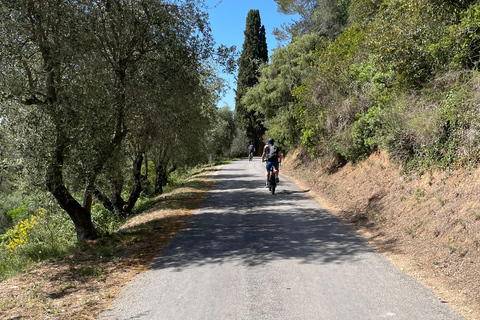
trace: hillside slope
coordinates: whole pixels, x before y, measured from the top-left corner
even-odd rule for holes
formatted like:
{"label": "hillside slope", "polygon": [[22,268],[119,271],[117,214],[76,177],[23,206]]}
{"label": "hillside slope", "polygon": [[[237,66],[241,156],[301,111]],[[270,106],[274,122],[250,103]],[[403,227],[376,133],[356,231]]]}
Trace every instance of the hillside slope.
{"label": "hillside slope", "polygon": [[442,301],[457,309],[468,318],[476,320],[480,319],[480,273],[479,269],[480,257],[480,169],[464,169],[453,171],[428,172],[420,176],[416,174],[408,175],[401,173],[401,168],[390,161],[385,153],[376,153],[365,161],[356,165],[348,164],[334,173],[326,171],[320,160],[314,161],[304,160],[298,152],[284,159],[282,172],[315,194],[324,206],[350,224],[374,246],[395,264],[433,290]]}

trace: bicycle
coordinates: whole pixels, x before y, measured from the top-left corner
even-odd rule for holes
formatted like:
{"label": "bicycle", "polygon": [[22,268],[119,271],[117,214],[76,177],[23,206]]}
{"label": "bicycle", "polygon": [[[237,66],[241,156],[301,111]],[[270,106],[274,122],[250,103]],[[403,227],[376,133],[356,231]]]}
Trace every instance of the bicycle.
{"label": "bicycle", "polygon": [[253,160],[253,153],[249,153],[249,157],[248,155],[249,161],[251,161]]}
{"label": "bicycle", "polygon": [[270,168],[269,183],[268,182],[269,187],[269,191],[271,191],[273,196],[275,193],[275,191],[277,183],[276,181],[277,175],[277,170],[273,164]]}

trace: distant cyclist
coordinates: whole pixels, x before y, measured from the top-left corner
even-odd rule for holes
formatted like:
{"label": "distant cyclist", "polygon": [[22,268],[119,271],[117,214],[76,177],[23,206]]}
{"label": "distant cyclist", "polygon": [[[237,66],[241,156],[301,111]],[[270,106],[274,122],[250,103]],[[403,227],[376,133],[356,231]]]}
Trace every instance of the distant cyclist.
{"label": "distant cyclist", "polygon": [[252,160],[254,153],[256,150],[254,144],[253,146],[253,142],[250,142],[250,144],[248,148],[248,156],[249,160]]}
{"label": "distant cyclist", "polygon": [[[262,162],[267,161],[266,168],[266,172],[265,176],[266,180],[266,187],[268,187],[268,183],[269,179],[271,166],[273,166],[277,171],[277,172],[279,171],[279,165],[281,162],[282,156],[280,151],[278,147],[274,145],[274,140],[273,138],[269,138],[267,144],[264,148],[262,156]],[[277,184],[279,180],[278,177],[278,173],[277,173],[276,183],[277,181]]]}

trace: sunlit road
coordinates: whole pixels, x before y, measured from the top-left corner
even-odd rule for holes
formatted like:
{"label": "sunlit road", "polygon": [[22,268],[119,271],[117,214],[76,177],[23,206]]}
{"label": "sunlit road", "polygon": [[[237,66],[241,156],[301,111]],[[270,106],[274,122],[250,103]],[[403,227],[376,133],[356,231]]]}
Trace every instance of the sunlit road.
{"label": "sunlit road", "polygon": [[264,186],[264,166],[257,157],[253,162],[242,160],[223,166],[216,176],[218,181],[199,210],[190,218],[186,228],[177,236],[150,270],[135,277],[123,290],[111,307],[103,313],[101,319],[150,319],[181,320],[208,319],[270,319],[280,320],[293,319],[352,320],[382,319],[409,320],[451,320],[464,319],[436,298],[433,293],[399,270],[373,250],[352,231],[324,209],[304,191],[282,177],[276,195],[271,195]]}

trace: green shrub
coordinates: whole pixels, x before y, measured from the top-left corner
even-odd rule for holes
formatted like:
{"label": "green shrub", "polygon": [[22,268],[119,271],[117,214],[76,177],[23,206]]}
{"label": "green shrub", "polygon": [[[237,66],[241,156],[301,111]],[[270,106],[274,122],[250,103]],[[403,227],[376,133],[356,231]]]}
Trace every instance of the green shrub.
{"label": "green shrub", "polygon": [[352,64],[350,67],[350,72],[351,76],[354,81],[353,82],[357,88],[359,90],[363,88],[363,86],[371,81],[376,72],[376,69],[373,64],[372,61],[362,61],[361,63],[357,64]]}
{"label": "green shrub", "polygon": [[0,194],[0,213],[7,214],[8,211],[13,210],[14,210],[23,206],[25,206],[25,201],[23,196],[19,193],[16,193],[12,194]]}
{"label": "green shrub", "polygon": [[246,157],[247,155],[247,150],[249,143],[249,142],[248,138],[246,134],[243,130],[237,129],[234,137],[232,142],[231,143],[230,152],[229,156],[233,158],[238,157]]}
{"label": "green shrub", "polygon": [[11,217],[13,221],[17,221],[21,220],[26,217],[26,216],[28,213],[28,208],[24,205],[21,206],[21,207],[7,211],[7,215]]}
{"label": "green shrub", "polygon": [[10,216],[6,215],[8,214],[0,213],[0,234],[2,234],[4,233],[13,226],[13,221]]}
{"label": "green shrub", "polygon": [[[366,28],[368,32],[367,51],[373,53],[378,65],[387,70],[394,70],[397,75],[397,80],[401,86],[414,87],[423,87],[429,80],[433,79],[438,71],[443,71],[449,60],[451,55],[444,47],[439,45],[448,34],[448,26],[454,22],[457,13],[453,11],[454,6],[447,7],[429,0],[394,0],[385,2],[376,8],[377,10]],[[363,24],[365,22],[357,22]]]}
{"label": "green shrub", "polygon": [[367,111],[366,113],[357,115],[358,119],[354,124],[351,132],[352,138],[352,144],[350,148],[348,148],[344,154],[345,158],[351,161],[357,161],[366,157],[378,148],[378,143],[376,139],[376,132],[382,127],[381,118],[383,111],[378,106],[374,106]]}
{"label": "green shrub", "polygon": [[29,268],[36,263],[43,260],[60,256],[76,244],[75,237],[75,233],[70,219],[65,219],[61,213],[49,212],[44,209],[40,209],[33,215],[23,220],[18,221],[16,225],[1,237],[0,250],[0,279],[4,279]]}
{"label": "green shrub", "polygon": [[[99,203],[94,203],[92,207],[92,221],[94,225],[96,231],[99,236],[103,236],[108,235],[116,231],[118,228],[124,221],[116,212],[112,212],[106,209]],[[141,201],[140,199],[137,201]]]}
{"label": "green shrub", "polygon": [[458,24],[451,25],[449,35],[445,40],[443,44],[444,50],[449,51],[453,54],[452,63],[452,67],[457,68],[465,68],[465,67],[477,69],[479,61],[478,56],[478,49],[480,45],[480,4],[477,2],[472,5],[466,10],[461,13],[461,22]]}
{"label": "green shrub", "polygon": [[6,194],[0,194],[0,234],[6,233],[5,232],[14,226],[14,224],[21,220],[25,219],[35,213],[36,208],[40,206],[40,201],[36,197],[23,195],[17,192],[18,193]]}
{"label": "green shrub", "polygon": [[444,100],[441,105],[438,115],[438,120],[439,128],[435,143],[428,149],[430,158],[431,157],[443,166],[449,166],[463,160],[461,155],[457,152],[463,148],[468,147],[468,144],[464,137],[465,132],[480,120],[477,111],[469,106],[469,98],[470,94],[464,86],[459,88],[451,90],[447,92]]}

